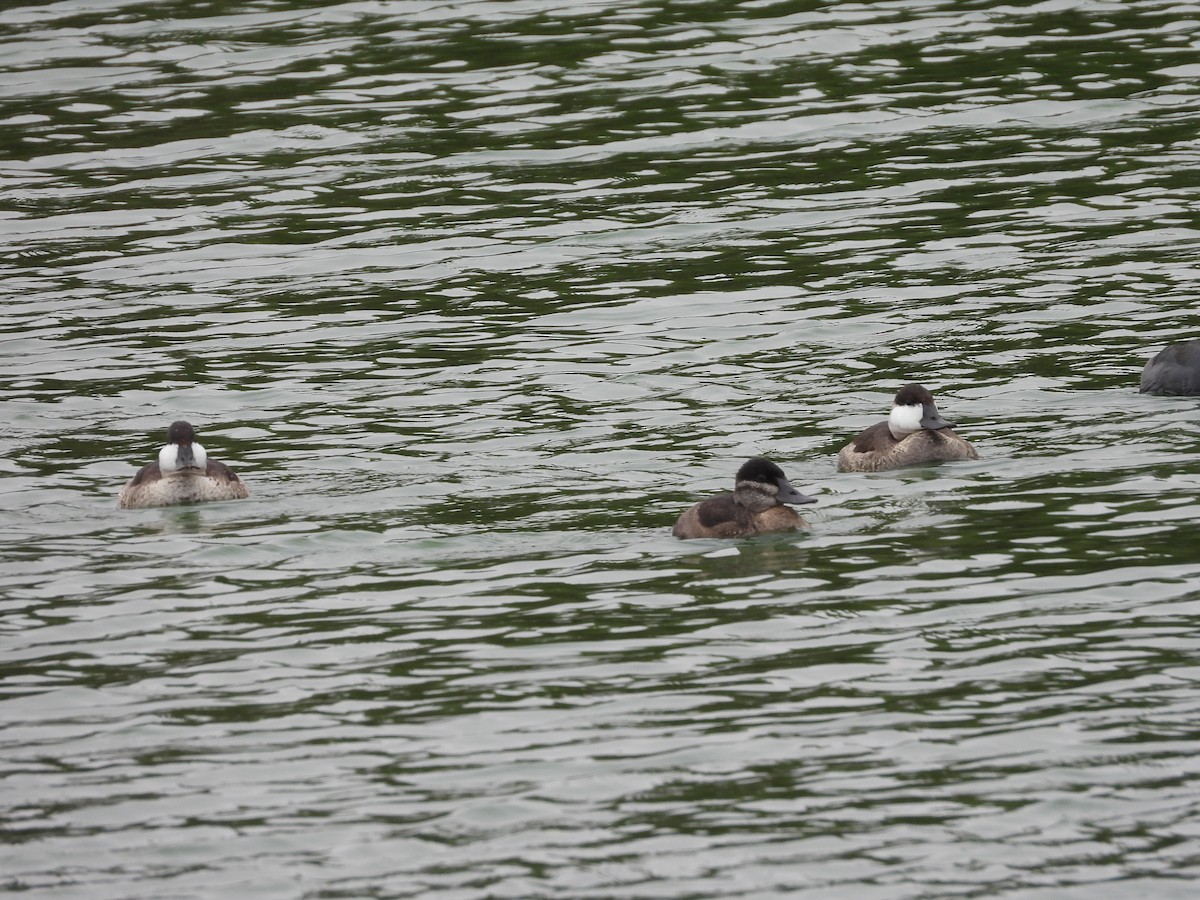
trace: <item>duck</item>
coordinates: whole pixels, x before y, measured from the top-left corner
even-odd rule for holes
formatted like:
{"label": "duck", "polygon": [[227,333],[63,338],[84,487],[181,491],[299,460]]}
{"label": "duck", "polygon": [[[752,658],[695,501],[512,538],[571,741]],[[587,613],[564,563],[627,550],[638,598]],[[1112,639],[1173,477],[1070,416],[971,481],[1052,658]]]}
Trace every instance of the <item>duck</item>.
{"label": "duck", "polygon": [[815,503],[815,499],[802,494],[794,488],[778,465],[763,457],[754,457],[744,463],[736,473],[734,492],[723,492],[693,505],[680,516],[673,527],[673,536],[683,539],[739,537],[806,527],[808,523],[786,503],[795,505]]}
{"label": "duck", "polygon": [[926,463],[955,460],[978,459],[979,455],[973,446],[953,431],[953,425],[942,417],[930,392],[920,384],[908,384],[896,393],[889,418],[864,430],[840,451],[837,458],[837,469],[842,472],[873,472]]}
{"label": "duck", "polygon": [[249,496],[249,490],[239,476],[224,464],[210,458],[203,446],[198,443],[193,425],[181,420],[173,422],[168,429],[168,443],[159,450],[157,460],[142,467],[124,486],[118,495],[118,507],[125,509],[151,508],[202,502],[241,499]]}
{"label": "duck", "polygon": [[1195,339],[1168,345],[1145,364],[1140,380],[1140,393],[1173,396],[1200,395],[1200,340]]}

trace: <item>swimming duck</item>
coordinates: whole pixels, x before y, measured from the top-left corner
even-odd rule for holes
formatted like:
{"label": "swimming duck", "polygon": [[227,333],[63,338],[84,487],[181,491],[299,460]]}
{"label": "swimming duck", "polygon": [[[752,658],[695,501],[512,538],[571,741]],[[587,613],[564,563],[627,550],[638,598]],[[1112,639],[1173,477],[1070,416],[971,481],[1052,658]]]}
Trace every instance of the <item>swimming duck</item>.
{"label": "swimming duck", "polygon": [[1200,395],[1200,339],[1183,342],[1169,345],[1148,361],[1143,370],[1140,382],[1140,392],[1155,395]]}
{"label": "swimming duck", "polygon": [[734,491],[721,493],[695,504],[680,516],[673,528],[674,536],[685,539],[738,537],[807,526],[807,522],[794,510],[783,504],[806,504],[817,502],[793,488],[780,468],[768,459],[759,457],[748,460],[736,473]]}
{"label": "swimming duck", "polygon": [[208,458],[206,451],[196,440],[193,426],[184,421],[176,421],[168,429],[168,442],[159,452],[157,461],[146,465],[125,484],[118,497],[118,508],[148,508],[190,503],[246,498],[250,493],[242,480],[224,464]]}
{"label": "swimming duck", "polygon": [[969,443],[953,432],[952,425],[941,416],[930,392],[920,385],[911,384],[904,387],[895,395],[893,407],[888,419],[866,429],[840,451],[837,459],[839,471],[881,471],[904,466],[951,460],[978,459],[978,453]]}

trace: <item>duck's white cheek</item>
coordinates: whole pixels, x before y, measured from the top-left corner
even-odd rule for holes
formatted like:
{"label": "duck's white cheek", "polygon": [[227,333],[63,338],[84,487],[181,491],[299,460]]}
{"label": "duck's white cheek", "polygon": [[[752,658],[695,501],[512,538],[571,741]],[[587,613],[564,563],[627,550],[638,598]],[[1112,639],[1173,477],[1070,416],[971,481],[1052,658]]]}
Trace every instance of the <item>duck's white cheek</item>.
{"label": "duck's white cheek", "polygon": [[202,469],[206,468],[207,462],[207,454],[205,449],[197,443],[193,441],[192,446],[193,459],[195,467]]}
{"label": "duck's white cheek", "polygon": [[164,473],[174,471],[178,467],[177,463],[178,449],[177,445],[173,444],[169,444],[161,448],[158,457],[158,461],[160,468]]}
{"label": "duck's white cheek", "polygon": [[921,421],[923,416],[923,409],[920,405],[910,406],[897,405],[893,407],[892,411],[889,417],[889,424],[893,430],[912,432],[922,429]]}

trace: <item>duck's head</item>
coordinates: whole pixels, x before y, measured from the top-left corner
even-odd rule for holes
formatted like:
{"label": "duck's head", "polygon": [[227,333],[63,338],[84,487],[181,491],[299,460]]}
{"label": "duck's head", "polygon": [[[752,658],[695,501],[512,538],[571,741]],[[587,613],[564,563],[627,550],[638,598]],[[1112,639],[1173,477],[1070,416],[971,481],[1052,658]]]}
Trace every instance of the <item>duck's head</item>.
{"label": "duck's head", "polygon": [[159,465],[164,474],[183,469],[205,469],[207,464],[207,455],[205,450],[195,439],[195,431],[188,422],[180,420],[172,423],[168,430],[168,443],[160,450],[158,458]]}
{"label": "duck's head", "polygon": [[736,501],[753,510],[764,510],[780,504],[790,504],[795,505],[815,503],[816,499],[802,494],[791,485],[782,470],[776,464],[765,458],[757,457],[749,460],[741,466],[736,475],[734,496]]}
{"label": "duck's head", "polygon": [[934,431],[953,427],[951,423],[944,419],[939,412],[930,392],[921,385],[911,384],[904,387],[896,394],[888,422],[889,428],[893,436],[899,439],[923,429]]}

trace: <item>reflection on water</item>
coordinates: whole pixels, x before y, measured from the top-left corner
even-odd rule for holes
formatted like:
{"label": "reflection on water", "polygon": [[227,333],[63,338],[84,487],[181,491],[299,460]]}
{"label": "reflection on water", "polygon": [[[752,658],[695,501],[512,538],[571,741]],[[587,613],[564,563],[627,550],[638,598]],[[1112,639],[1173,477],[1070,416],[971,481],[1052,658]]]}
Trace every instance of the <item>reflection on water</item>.
{"label": "reflection on water", "polygon": [[[116,0],[19,6],[0,22],[0,235],[8,302],[0,311],[0,578],[3,627],[3,890],[47,897],[324,896],[1184,897],[1192,894],[1197,657],[1200,410],[1192,399],[1139,396],[1140,366],[1166,342],[1196,334],[1197,22],[1187,4],[809,3],[276,3],[149,6]],[[809,532],[738,542],[672,540],[673,518],[757,453],[778,458],[799,490],[817,495]],[[833,456],[850,435],[883,417],[898,384],[924,381],[982,460],[878,475],[836,473]],[[116,511],[115,494],[182,417],[251,485],[249,500],[187,509]]]}

